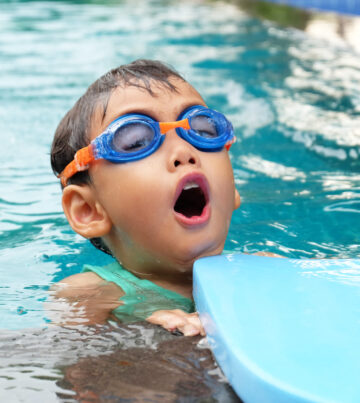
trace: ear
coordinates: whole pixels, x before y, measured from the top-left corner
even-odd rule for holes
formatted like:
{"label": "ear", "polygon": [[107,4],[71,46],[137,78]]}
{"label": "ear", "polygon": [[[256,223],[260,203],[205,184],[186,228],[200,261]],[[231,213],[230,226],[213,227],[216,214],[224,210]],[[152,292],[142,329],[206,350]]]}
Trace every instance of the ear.
{"label": "ear", "polygon": [[234,210],[238,208],[239,208],[239,207],[241,203],[241,201],[239,193],[235,187],[234,196]]}
{"label": "ear", "polygon": [[90,186],[86,185],[70,185],[65,187],[63,191],[62,202],[64,212],[70,224],[74,231],[86,238],[101,237],[109,233],[112,227],[111,221],[107,213],[96,198]]}

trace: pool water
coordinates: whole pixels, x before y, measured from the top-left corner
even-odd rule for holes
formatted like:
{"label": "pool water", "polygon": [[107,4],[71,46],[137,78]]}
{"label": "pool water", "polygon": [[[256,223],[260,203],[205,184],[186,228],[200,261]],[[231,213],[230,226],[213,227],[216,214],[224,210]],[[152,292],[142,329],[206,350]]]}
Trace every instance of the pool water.
{"label": "pool water", "polygon": [[[210,106],[225,113],[234,124],[238,141],[231,149],[236,184],[242,198],[242,207],[235,212],[225,247],[225,252],[244,252],[269,251],[296,258],[360,257],[360,57],[356,50],[345,42],[332,42],[309,36],[305,32],[253,17],[236,3],[216,1],[75,1],[2,1],[0,5],[0,134],[2,144],[0,182],[0,328],[28,332],[48,325],[43,306],[49,284],[80,271],[84,263],[105,264],[112,260],[71,230],[62,213],[60,185],[50,170],[49,151],[54,131],[60,119],[91,82],[110,68],[140,58],[155,58],[171,63],[198,89]],[[37,390],[53,397],[57,392],[51,379]],[[0,376],[1,390],[18,390],[19,386]],[[71,348],[73,339],[64,336],[64,344]],[[21,371],[15,366],[12,377],[16,380]],[[24,382],[25,393],[30,393],[31,386]],[[359,19],[353,18],[351,24],[359,24]],[[54,372],[56,365],[49,364]]]}

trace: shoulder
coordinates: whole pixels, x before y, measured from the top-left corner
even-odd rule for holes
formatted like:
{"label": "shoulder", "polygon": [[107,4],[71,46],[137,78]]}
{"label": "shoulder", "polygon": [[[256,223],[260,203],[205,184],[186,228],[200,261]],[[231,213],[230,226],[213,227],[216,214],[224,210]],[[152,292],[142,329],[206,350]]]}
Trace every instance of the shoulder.
{"label": "shoulder", "polygon": [[61,286],[67,287],[65,286],[82,287],[95,286],[99,284],[104,283],[104,281],[100,276],[93,272],[84,272],[76,274],[75,274],[65,278],[57,283],[56,282],[56,286],[62,287]]}
{"label": "shoulder", "polygon": [[112,282],[105,281],[103,278],[92,272],[83,272],[68,277],[52,285],[50,292],[57,298],[68,298],[75,297],[96,296],[100,294],[104,297],[108,295],[111,299],[123,297],[124,293],[123,290],[118,286]]}
{"label": "shoulder", "polygon": [[49,300],[47,303],[48,316],[52,319],[53,323],[64,325],[93,324],[101,324],[106,322],[112,311],[123,303],[119,300],[124,294],[123,290],[114,283],[110,282],[104,280],[96,274],[91,272],[86,272],[70,276],[55,284],[51,287]]}

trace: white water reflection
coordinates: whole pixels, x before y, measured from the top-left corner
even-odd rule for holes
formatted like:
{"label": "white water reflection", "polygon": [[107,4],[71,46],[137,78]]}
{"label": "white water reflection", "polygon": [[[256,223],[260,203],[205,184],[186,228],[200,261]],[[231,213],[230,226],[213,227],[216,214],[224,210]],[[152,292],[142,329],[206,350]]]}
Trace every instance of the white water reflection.
{"label": "white water reflection", "polygon": [[273,161],[269,161],[264,159],[259,156],[250,155],[240,157],[240,162],[243,167],[255,172],[260,173],[272,178],[279,178],[285,181],[293,181],[297,179],[304,180],[306,179],[306,174],[298,169],[294,167],[287,166]]}
{"label": "white water reflection", "polygon": [[324,207],[324,211],[327,212],[332,212],[353,213],[360,213],[360,201],[358,200],[353,200],[349,201],[337,203],[330,205]]}
{"label": "white water reflection", "polygon": [[294,265],[302,269],[301,275],[325,278],[331,281],[357,287],[360,287],[360,260],[346,260],[336,259],[332,260],[311,259],[307,260],[293,260]]}
{"label": "white water reflection", "polygon": [[341,46],[348,44],[358,51],[360,51],[360,44],[359,40],[360,36],[360,17],[354,16],[338,15],[334,13],[317,13],[312,15],[310,21],[308,21],[305,31],[310,35],[317,39],[328,40]]}

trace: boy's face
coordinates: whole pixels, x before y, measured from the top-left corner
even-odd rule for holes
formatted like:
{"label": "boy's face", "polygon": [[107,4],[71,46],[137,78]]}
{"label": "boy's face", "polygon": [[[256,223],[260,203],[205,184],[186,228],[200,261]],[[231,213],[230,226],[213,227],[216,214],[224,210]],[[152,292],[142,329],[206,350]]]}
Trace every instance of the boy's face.
{"label": "boy's face", "polygon": [[[90,188],[111,222],[111,230],[104,238],[119,261],[135,273],[164,272],[170,269],[181,272],[190,270],[194,260],[200,257],[221,253],[227,234],[233,210],[239,206],[241,200],[235,189],[232,169],[227,151],[211,152],[200,151],[179,137],[174,129],[168,132],[162,145],[155,153],[143,159],[129,163],[117,164],[102,160],[91,165],[90,172],[92,182]],[[147,115],[160,122],[176,121],[180,113],[189,106],[206,104],[197,91],[187,83],[177,78],[169,80],[178,88],[176,93],[154,83],[151,88],[155,95],[134,86],[117,88],[110,97],[104,119],[100,111],[96,112],[92,123],[91,140],[98,136],[116,118],[127,113],[139,113]],[[183,190],[190,187],[198,188],[189,192],[188,196]],[[176,202],[180,196],[184,199],[175,206]]]}

